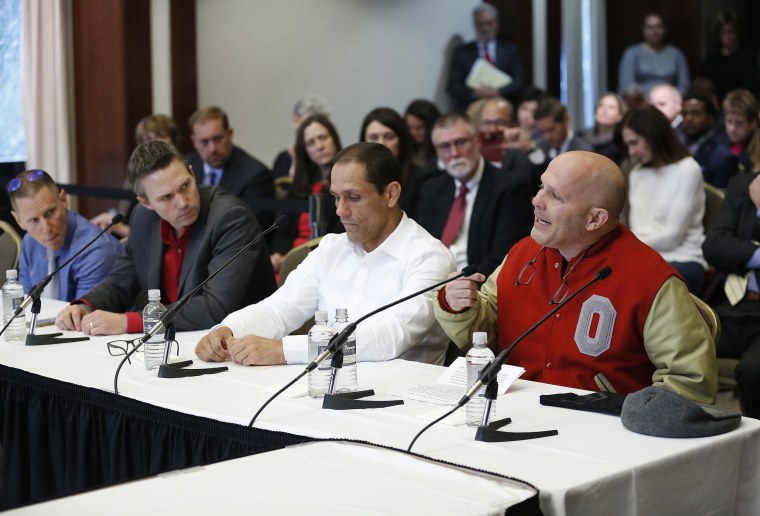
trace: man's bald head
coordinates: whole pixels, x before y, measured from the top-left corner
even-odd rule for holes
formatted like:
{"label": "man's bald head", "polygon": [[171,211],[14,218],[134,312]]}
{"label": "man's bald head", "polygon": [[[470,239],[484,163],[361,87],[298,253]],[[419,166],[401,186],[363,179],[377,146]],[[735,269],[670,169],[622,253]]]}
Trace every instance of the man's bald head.
{"label": "man's bald head", "polygon": [[559,165],[566,169],[568,174],[572,176],[575,184],[588,201],[590,207],[604,208],[609,214],[610,222],[616,225],[624,206],[625,200],[625,180],[618,166],[610,159],[600,154],[586,151],[571,151],[559,155],[555,160],[560,159]]}

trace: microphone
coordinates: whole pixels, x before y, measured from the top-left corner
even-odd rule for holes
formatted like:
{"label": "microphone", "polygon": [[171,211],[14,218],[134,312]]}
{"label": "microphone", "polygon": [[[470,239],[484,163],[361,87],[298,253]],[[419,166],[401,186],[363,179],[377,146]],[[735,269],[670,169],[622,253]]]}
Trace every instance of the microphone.
{"label": "microphone", "polygon": [[[509,357],[512,351],[517,345],[520,342],[534,331],[544,322],[587,288],[597,281],[604,279],[610,275],[612,271],[609,266],[605,266],[597,272],[593,278],[557,305],[529,328],[521,335],[508,347],[499,354],[487,365],[481,371],[478,380],[467,390],[465,394],[453,408],[442,416],[433,421],[427,425],[413,438],[406,451],[411,451],[414,444],[423,433],[435,424],[449,416],[462,407],[485,385],[490,383],[495,380],[502,365]],[[485,411],[490,410],[490,405],[486,405]]]}
{"label": "microphone", "polygon": [[[279,215],[270,227],[260,233],[244,246],[225,263],[174,304],[156,323],[152,328],[141,337],[136,340],[132,348],[124,357],[118,367],[114,379],[114,386],[115,394],[119,394],[117,384],[119,372],[125,361],[149,339],[162,330],[172,325],[174,318],[184,307],[194,295],[218,274],[226,268],[242,254],[258,242],[269,233],[276,229],[287,221],[287,215]],[[228,369],[227,368],[211,368],[217,371]]]}
{"label": "microphone", "polygon": [[496,377],[502,366],[506,361],[515,347],[525,338],[538,328],[545,321],[587,288],[597,281],[604,279],[610,275],[612,271],[609,266],[606,266],[598,271],[594,277],[556,306],[529,328],[513,342],[510,346],[506,348],[487,365],[481,371],[479,378],[458,402],[458,407],[464,406],[471,398],[476,393],[486,384],[490,383]]}
{"label": "microphone", "polygon": [[248,426],[251,427],[262,410],[282,392],[283,392],[301,378],[313,370],[332,353],[341,349],[349,337],[355,330],[358,324],[370,317],[378,313],[424,293],[437,288],[462,277],[469,276],[477,272],[477,266],[472,264],[463,268],[457,275],[420,290],[381,307],[361,317],[354,322],[350,323],[338,334],[332,337],[324,351],[317,356],[301,373],[284,387],[269,398],[260,408],[251,420]]}
{"label": "microphone", "polygon": [[[34,300],[39,299],[42,293],[55,275],[62,269],[70,263],[98,240],[105,233],[113,226],[124,220],[123,215],[117,214],[112,219],[110,223],[104,228],[91,240],[63,263],[50,273],[32,288],[27,296],[16,309],[13,316],[0,333],[1,335],[13,319],[21,314]],[[36,313],[34,313],[31,327],[31,333],[33,333],[36,320]]]}

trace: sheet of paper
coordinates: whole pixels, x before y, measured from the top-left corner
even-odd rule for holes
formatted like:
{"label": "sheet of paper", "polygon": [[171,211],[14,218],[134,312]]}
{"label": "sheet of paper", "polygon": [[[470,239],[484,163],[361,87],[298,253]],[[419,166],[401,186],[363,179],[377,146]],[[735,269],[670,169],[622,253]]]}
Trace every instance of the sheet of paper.
{"label": "sheet of paper", "polygon": [[512,77],[505,73],[489,62],[482,58],[478,58],[473,65],[466,79],[465,84],[472,89],[477,89],[483,86],[488,86],[495,89],[499,89],[507,86],[513,82]]}
{"label": "sheet of paper", "polygon": [[425,385],[411,384],[394,391],[390,394],[408,399],[440,405],[455,405],[462,397],[465,391],[463,387],[451,385],[443,384]]}
{"label": "sheet of paper", "polygon": [[[464,389],[467,385],[466,359],[463,357],[458,357],[452,365],[448,367],[437,381],[438,383],[458,386]],[[503,364],[497,377],[498,383],[498,394],[502,395],[507,392],[510,385],[524,373],[525,368]]]}

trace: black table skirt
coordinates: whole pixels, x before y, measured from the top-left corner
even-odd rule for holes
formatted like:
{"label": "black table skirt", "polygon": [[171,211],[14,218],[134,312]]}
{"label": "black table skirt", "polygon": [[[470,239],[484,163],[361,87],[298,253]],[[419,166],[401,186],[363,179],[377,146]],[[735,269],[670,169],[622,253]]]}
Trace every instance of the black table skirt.
{"label": "black table skirt", "polygon": [[162,408],[107,392],[60,381],[0,365],[0,509],[7,509],[174,470],[246,456],[313,440],[307,437],[246,427],[191,415]]}

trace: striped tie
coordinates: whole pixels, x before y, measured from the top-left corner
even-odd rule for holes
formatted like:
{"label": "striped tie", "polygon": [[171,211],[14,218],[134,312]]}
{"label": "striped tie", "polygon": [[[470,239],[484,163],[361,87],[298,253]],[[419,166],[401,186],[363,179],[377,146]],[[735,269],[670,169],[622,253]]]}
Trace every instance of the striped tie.
{"label": "striped tie", "polygon": [[735,305],[742,300],[746,292],[750,274],[740,275],[731,273],[727,277],[724,284],[724,291],[729,302],[732,306]]}

